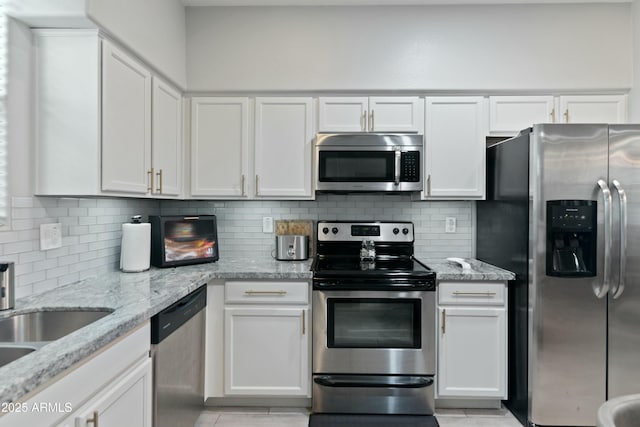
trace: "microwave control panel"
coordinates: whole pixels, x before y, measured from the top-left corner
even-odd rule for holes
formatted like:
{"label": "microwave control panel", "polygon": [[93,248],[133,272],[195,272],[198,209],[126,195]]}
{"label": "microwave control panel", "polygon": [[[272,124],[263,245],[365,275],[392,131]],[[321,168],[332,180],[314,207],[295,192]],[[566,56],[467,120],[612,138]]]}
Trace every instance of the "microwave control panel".
{"label": "microwave control panel", "polygon": [[405,182],[420,182],[420,151],[409,151],[407,152],[401,152],[401,168],[400,181]]}

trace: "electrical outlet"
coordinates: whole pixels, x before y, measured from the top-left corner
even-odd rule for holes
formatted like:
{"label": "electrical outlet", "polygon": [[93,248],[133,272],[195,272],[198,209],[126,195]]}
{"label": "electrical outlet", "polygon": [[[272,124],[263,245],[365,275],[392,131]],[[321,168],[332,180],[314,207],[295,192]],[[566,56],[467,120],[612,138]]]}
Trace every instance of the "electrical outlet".
{"label": "electrical outlet", "polygon": [[62,247],[62,240],[61,223],[51,223],[49,224],[40,224],[40,250],[48,250]]}
{"label": "electrical outlet", "polygon": [[263,217],[262,221],[262,229],[263,233],[273,233],[274,229],[274,226],[273,217]]}
{"label": "electrical outlet", "polygon": [[454,217],[446,217],[445,224],[445,233],[455,233],[456,231],[456,218]]}

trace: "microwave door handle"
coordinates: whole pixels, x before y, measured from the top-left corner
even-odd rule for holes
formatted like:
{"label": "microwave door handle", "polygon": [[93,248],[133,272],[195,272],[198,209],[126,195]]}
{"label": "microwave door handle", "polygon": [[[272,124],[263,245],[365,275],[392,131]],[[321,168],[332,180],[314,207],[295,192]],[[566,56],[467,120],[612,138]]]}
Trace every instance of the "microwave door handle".
{"label": "microwave door handle", "polygon": [[395,154],[395,172],[394,183],[397,187],[400,183],[401,171],[401,151],[397,148],[396,147]]}

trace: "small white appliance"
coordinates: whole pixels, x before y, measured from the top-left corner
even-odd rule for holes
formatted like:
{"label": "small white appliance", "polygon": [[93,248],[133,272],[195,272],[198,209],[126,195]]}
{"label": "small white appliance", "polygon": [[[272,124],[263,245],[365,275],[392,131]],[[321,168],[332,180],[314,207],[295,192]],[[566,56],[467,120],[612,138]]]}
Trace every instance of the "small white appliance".
{"label": "small white appliance", "polygon": [[140,272],[150,269],[151,225],[148,223],[142,223],[140,214],[132,217],[132,222],[123,224],[122,227],[122,240],[121,245],[120,268],[123,272]]}

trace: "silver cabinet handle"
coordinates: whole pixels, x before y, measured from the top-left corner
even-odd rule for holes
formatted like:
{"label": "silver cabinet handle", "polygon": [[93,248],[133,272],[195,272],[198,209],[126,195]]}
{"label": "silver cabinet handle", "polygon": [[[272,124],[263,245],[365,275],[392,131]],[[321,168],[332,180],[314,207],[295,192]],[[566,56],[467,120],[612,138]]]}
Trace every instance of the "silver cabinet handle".
{"label": "silver cabinet handle", "polygon": [[565,123],[569,123],[569,112],[568,108],[567,108],[564,113],[565,121]]}
{"label": "silver cabinet handle", "polygon": [[401,173],[401,152],[399,148],[395,148],[395,172],[394,183],[397,187],[400,183]]}
{"label": "silver cabinet handle", "polygon": [[625,287],[626,261],[627,237],[627,195],[621,184],[618,180],[614,179],[613,178],[612,183],[618,194],[620,214],[620,222],[619,226],[620,238],[620,253],[619,276],[619,280],[617,286],[611,290],[614,299],[620,297],[624,291]]}
{"label": "silver cabinet handle", "polygon": [[361,129],[366,132],[367,130],[367,110],[364,110],[364,112],[362,116],[361,117]]}
{"label": "silver cabinet handle", "polygon": [[369,131],[374,131],[374,110],[371,110],[369,118]]}
{"label": "silver cabinet handle", "polygon": [[302,310],[302,335],[304,336],[306,333],[306,315],[305,310]]}
{"label": "silver cabinet handle", "polygon": [[245,196],[245,176],[243,173],[241,176],[241,196]]}
{"label": "silver cabinet handle", "polygon": [[93,415],[92,418],[90,418],[86,420],[86,425],[91,425],[91,423],[94,427],[98,427],[99,425],[98,421],[99,415],[98,411],[94,411],[92,415]]}
{"label": "silver cabinet handle", "polygon": [[427,178],[427,196],[431,196],[431,175],[429,174]]}
{"label": "silver cabinet handle", "polygon": [[149,185],[147,189],[148,192],[153,193],[154,185],[154,168],[149,169],[147,172],[149,184]]}
{"label": "silver cabinet handle", "polygon": [[495,296],[496,292],[487,291],[479,292],[472,292],[454,291],[453,294],[455,296],[481,296],[488,297]]}
{"label": "silver cabinet handle", "polygon": [[259,195],[259,177],[256,173],[255,180],[255,194],[258,195]]}
{"label": "silver cabinet handle", "polygon": [[552,108],[552,110],[550,114],[552,122],[553,123],[557,122],[556,121],[555,108]]}
{"label": "silver cabinet handle", "polygon": [[156,175],[158,178],[158,183],[157,194],[162,194],[163,180],[163,170],[161,168],[156,174]]}
{"label": "silver cabinet handle", "polygon": [[266,291],[246,290],[244,293],[247,295],[286,295],[287,291],[283,290],[271,291]]}
{"label": "silver cabinet handle", "polygon": [[443,309],[442,314],[442,322],[441,329],[442,335],[444,335],[446,331],[446,309]]}
{"label": "silver cabinet handle", "polygon": [[604,260],[603,285],[593,290],[595,294],[598,298],[603,298],[608,293],[609,289],[611,262],[612,236],[612,230],[611,193],[607,184],[603,179],[599,179],[597,183],[603,195],[604,203],[604,237],[605,241],[604,246]]}

